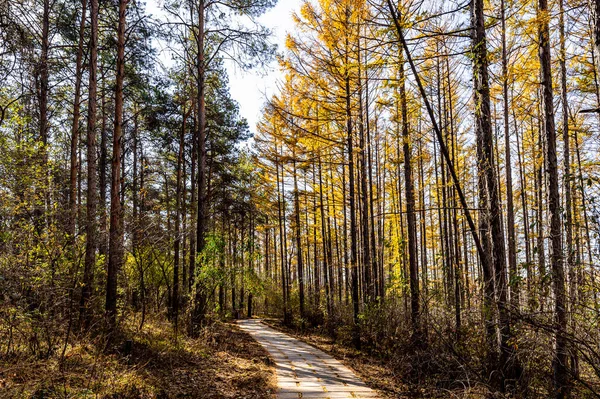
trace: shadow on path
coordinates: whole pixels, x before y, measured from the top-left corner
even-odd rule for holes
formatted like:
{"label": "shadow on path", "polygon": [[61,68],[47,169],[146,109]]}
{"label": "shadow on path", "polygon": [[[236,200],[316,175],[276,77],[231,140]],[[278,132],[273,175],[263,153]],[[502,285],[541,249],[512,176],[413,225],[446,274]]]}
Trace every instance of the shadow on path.
{"label": "shadow on path", "polygon": [[275,330],[265,325],[259,319],[239,320],[238,325],[247,332],[267,350],[273,359],[276,366],[278,391],[277,390],[277,399],[294,399],[299,398],[306,399],[379,398],[378,393],[368,387],[348,368],[334,358],[324,352],[290,336]]}

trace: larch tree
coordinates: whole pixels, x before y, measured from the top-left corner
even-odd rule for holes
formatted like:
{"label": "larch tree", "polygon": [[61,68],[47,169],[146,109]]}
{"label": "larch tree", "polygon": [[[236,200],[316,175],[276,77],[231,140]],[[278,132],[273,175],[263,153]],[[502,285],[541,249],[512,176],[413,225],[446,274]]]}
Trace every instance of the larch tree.
{"label": "larch tree", "polygon": [[550,46],[549,15],[548,1],[540,0],[538,12],[538,28],[541,89],[543,116],[543,130],[545,141],[545,169],[548,179],[548,209],[550,216],[550,258],[554,291],[554,352],[552,361],[553,371],[554,397],[563,398],[569,396],[569,382],[568,357],[566,337],[567,329],[567,310],[564,269],[564,260],[562,243],[561,210],[556,142],[556,131],[554,115],[554,103]]}

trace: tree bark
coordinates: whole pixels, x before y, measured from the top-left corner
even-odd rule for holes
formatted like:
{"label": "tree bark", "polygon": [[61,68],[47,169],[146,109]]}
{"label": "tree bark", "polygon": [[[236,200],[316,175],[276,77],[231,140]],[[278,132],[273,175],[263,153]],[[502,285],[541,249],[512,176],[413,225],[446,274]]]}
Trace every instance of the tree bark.
{"label": "tree bark", "polygon": [[71,130],[70,165],[69,211],[67,227],[67,232],[71,245],[75,246],[75,237],[77,214],[77,183],[78,143],[80,123],[80,115],[81,89],[83,70],[83,49],[85,37],[86,16],[87,8],[87,0],[82,0],[81,16],[79,34],[79,38],[76,59],[75,84],[74,90],[75,90],[73,109],[73,122]]}
{"label": "tree bark", "polygon": [[[205,0],[199,0],[198,5],[197,53],[197,75],[198,105],[197,126],[198,132],[197,136],[198,142],[198,167],[197,186],[198,194],[197,215],[196,238],[196,253],[197,257],[202,254],[205,244],[205,237],[207,210],[206,183],[206,114],[205,91],[205,50],[204,46],[205,36]],[[192,316],[192,330],[193,334],[197,334],[200,326],[204,320],[206,309],[206,294],[202,282],[196,280],[196,286],[195,301]],[[196,269],[199,269],[202,265],[196,263]]]}
{"label": "tree bark", "polygon": [[483,0],[474,0],[472,4],[474,79],[476,131],[477,140],[480,147],[478,160],[479,178],[484,180],[487,197],[484,211],[489,222],[489,230],[492,246],[492,260],[493,264],[500,339],[499,371],[501,371],[500,385],[501,389],[511,388],[520,374],[519,366],[510,340],[512,336],[509,313],[507,305],[506,257],[499,199],[499,193],[494,156],[494,141],[492,132],[486,37],[483,4]]}
{"label": "tree bark", "polygon": [[123,119],[123,88],[125,67],[125,45],[126,23],[126,12],[128,0],[120,0],[117,37],[117,49],[115,99],[115,114],[111,178],[111,198],[109,244],[109,257],[107,271],[107,279],[105,309],[107,314],[109,326],[112,330],[116,326],[117,306],[117,277],[123,261],[123,229],[120,191]]}
{"label": "tree bark", "polygon": [[357,232],[356,217],[355,194],[354,157],[352,122],[350,90],[350,82],[349,71],[347,71],[345,81],[345,90],[347,133],[348,161],[350,222],[350,257],[351,281],[351,293],[353,309],[353,332],[352,337],[355,348],[359,349],[361,345],[360,338],[359,311],[359,299],[358,268],[357,259],[358,255],[357,246]]}
{"label": "tree bark", "polygon": [[186,124],[189,112],[186,113],[185,104],[185,100],[183,104],[182,114],[183,118],[179,141],[177,168],[176,197],[175,222],[174,258],[173,275],[173,288],[172,299],[173,319],[176,335],[178,330],[179,302],[179,293],[180,289],[179,276],[181,237],[180,220],[181,216],[185,211],[181,209],[183,185],[182,181],[185,140]]}
{"label": "tree bark", "polygon": [[567,364],[567,342],[565,338],[567,323],[565,283],[563,261],[561,227],[561,210],[560,201],[556,143],[556,136],[553,103],[551,52],[550,54],[549,12],[547,0],[539,0],[538,16],[539,20],[539,54],[542,84],[543,128],[546,141],[545,161],[548,180],[548,207],[550,215],[550,252],[553,284],[554,290],[554,335],[553,374],[554,398],[566,398],[569,394],[569,380]]}
{"label": "tree bark", "polygon": [[[300,317],[304,324],[305,312],[304,271],[301,233],[300,218],[300,204],[297,177],[297,172],[295,156],[294,154],[293,168],[295,215],[295,224],[297,260],[298,279],[299,287]],[[249,304],[249,310],[250,308],[250,302]]]}
{"label": "tree bark", "polygon": [[595,63],[597,70],[596,74],[600,77],[600,0],[590,0],[591,14],[592,18],[593,30],[593,42],[595,57]]}
{"label": "tree bark", "polygon": [[98,166],[99,171],[98,175],[99,191],[99,214],[100,218],[99,227],[99,244],[98,246],[99,254],[104,257],[104,264],[106,264],[108,256],[108,240],[107,227],[108,223],[107,216],[107,174],[106,172],[108,159],[107,148],[107,115],[106,92],[105,77],[104,73],[105,71],[100,63],[100,69],[102,77],[102,93],[101,98],[102,116],[100,136],[100,150]]}
{"label": "tree bark", "polygon": [[[560,70],[561,92],[562,118],[563,149],[564,159],[563,159],[564,171],[563,179],[565,200],[564,215],[566,254],[566,267],[569,278],[570,315],[571,327],[575,331],[575,321],[573,317],[578,296],[576,280],[575,259],[575,253],[573,243],[572,191],[571,184],[572,179],[571,170],[569,115],[567,84],[565,21],[564,0],[559,0],[559,23],[560,45]],[[578,361],[578,355],[576,350],[572,350],[570,358],[574,376],[578,377],[579,372]]]}
{"label": "tree bark", "polygon": [[519,279],[517,267],[516,246],[515,220],[514,215],[514,205],[511,154],[511,147],[509,123],[509,103],[508,80],[508,66],[506,36],[505,0],[501,0],[502,52],[502,77],[503,99],[503,115],[505,143],[506,192],[507,231],[508,257],[508,261],[510,277],[509,281],[510,295],[510,302],[511,306],[514,310],[518,310],[519,304]]}
{"label": "tree bark", "polygon": [[34,212],[36,229],[40,237],[45,224],[46,216],[44,212],[49,204],[50,187],[48,187],[49,180],[48,159],[48,140],[49,132],[48,109],[49,85],[49,66],[48,66],[50,42],[49,34],[50,16],[50,0],[43,0],[41,43],[41,50],[36,79],[38,94],[39,118],[39,132],[38,136],[41,171],[40,187],[38,187],[40,194],[40,198],[36,200]]}
{"label": "tree bark", "polygon": [[413,341],[417,343],[421,343],[420,324],[419,285],[418,254],[417,245],[417,231],[415,209],[415,202],[414,185],[412,165],[412,145],[409,130],[404,66],[404,63],[401,59],[399,64],[400,96],[400,105],[402,121],[402,130],[404,161],[404,177],[406,202],[408,238],[409,271],[411,314],[411,318],[413,333]]}
{"label": "tree bark", "polygon": [[96,260],[97,238],[97,207],[98,195],[97,191],[96,144],[97,100],[97,67],[98,45],[98,17],[99,11],[98,0],[90,0],[90,16],[91,26],[89,72],[89,88],[87,134],[87,209],[86,234],[86,250],[84,272],[80,305],[80,322],[84,322],[86,329],[89,325],[89,315],[86,307],[88,301],[91,296],[94,276],[93,275]]}
{"label": "tree bark", "polygon": [[287,279],[287,257],[284,243],[286,239],[285,236],[285,228],[284,221],[285,213],[284,202],[285,194],[284,190],[283,167],[282,168],[281,178],[279,172],[279,160],[277,160],[275,164],[277,177],[278,205],[278,220],[280,240],[279,247],[280,252],[281,270],[282,293],[283,299],[283,308],[284,324],[288,325],[291,322],[290,317],[290,313],[288,309],[289,293],[289,287]]}

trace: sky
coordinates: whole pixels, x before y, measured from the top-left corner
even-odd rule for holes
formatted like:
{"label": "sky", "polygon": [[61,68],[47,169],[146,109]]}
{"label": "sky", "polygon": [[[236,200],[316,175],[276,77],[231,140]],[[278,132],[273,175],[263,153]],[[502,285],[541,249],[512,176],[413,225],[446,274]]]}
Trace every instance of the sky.
{"label": "sky", "polygon": [[[276,93],[277,82],[283,77],[278,68],[277,62],[273,61],[267,70],[244,72],[234,67],[233,63],[228,60],[227,65],[230,81],[230,89],[232,97],[239,103],[241,115],[247,119],[250,128],[254,133],[256,124],[260,118],[261,110],[266,100]],[[293,29],[292,13],[300,8],[300,0],[279,0],[277,5],[259,18],[259,22],[273,31],[272,42],[278,44],[278,52],[284,49],[286,34]]]}
{"label": "sky", "polygon": [[[278,82],[283,76],[275,60],[265,69],[256,70],[245,72],[236,67],[234,61],[224,60],[229,75],[231,96],[239,103],[241,116],[247,119],[251,132],[255,132],[257,123],[260,119],[261,110],[267,99],[271,97],[276,91]],[[293,28],[292,13],[298,10],[301,4],[300,0],[279,0],[276,6],[258,18],[258,22],[271,30],[273,34],[271,39],[272,43],[278,44],[278,51],[284,50],[286,34]],[[146,4],[147,11],[154,17],[160,20],[169,19],[162,7],[162,0],[148,0]],[[168,67],[172,64],[169,45],[165,42],[159,40],[154,43],[159,53],[159,58],[163,66]]]}

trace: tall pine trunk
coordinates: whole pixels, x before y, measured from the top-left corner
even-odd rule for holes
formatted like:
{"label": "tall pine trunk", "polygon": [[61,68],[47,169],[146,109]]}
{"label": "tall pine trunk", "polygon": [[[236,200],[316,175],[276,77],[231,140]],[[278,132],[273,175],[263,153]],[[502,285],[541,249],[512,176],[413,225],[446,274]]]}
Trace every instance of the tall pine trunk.
{"label": "tall pine trunk", "polygon": [[[196,252],[197,262],[204,249],[207,211],[206,182],[206,114],[205,91],[205,50],[204,46],[205,36],[205,0],[199,0],[198,5],[197,50],[197,83],[198,97],[197,132],[198,147],[197,192],[198,197],[197,210],[196,241]],[[204,320],[206,309],[206,295],[203,285],[201,281],[196,281],[195,302],[191,320],[192,322],[192,333],[197,334],[200,326]],[[198,270],[202,265],[196,263],[196,275]]]}
{"label": "tall pine trunk", "polygon": [[89,316],[86,307],[92,292],[93,280],[93,273],[96,260],[97,238],[97,209],[98,195],[97,191],[96,142],[97,100],[97,67],[98,45],[98,19],[99,9],[98,0],[90,0],[90,7],[91,34],[90,41],[88,117],[87,126],[87,209],[86,234],[86,250],[84,272],[81,297],[80,302],[80,320],[84,323],[86,327],[89,325]]}
{"label": "tall pine trunk", "polygon": [[[87,8],[87,0],[82,0],[81,16],[79,32],[79,38],[76,59],[76,63],[73,112],[73,121],[71,129],[70,168],[69,212],[68,216],[67,231],[71,245],[75,246],[75,237],[77,214],[77,197],[78,147],[80,123],[80,115],[81,89],[83,70],[83,49],[85,37],[86,16]],[[89,47],[92,47],[92,42]]]}
{"label": "tall pine trunk", "polygon": [[123,118],[123,88],[125,68],[126,11],[128,0],[120,0],[117,37],[117,50],[115,96],[115,114],[111,178],[111,198],[109,244],[109,257],[107,271],[106,297],[105,306],[109,325],[112,329],[116,326],[117,306],[117,277],[123,261],[123,226],[120,191]]}

